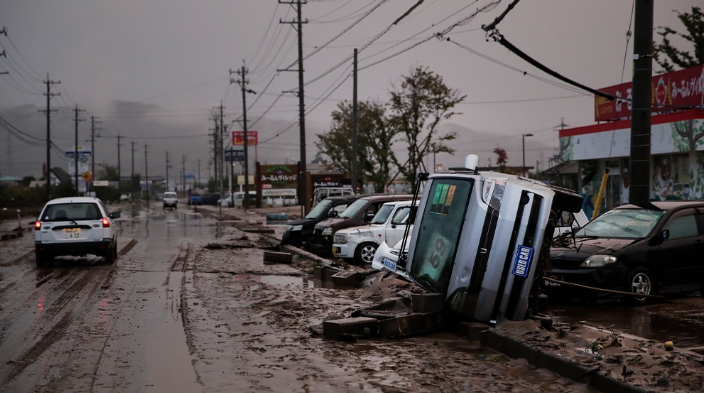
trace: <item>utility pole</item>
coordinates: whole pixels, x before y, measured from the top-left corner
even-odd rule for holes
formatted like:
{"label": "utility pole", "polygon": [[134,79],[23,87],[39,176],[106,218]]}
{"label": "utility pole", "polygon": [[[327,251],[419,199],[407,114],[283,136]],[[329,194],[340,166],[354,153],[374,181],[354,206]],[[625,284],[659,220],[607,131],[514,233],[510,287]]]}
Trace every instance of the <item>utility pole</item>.
{"label": "utility pole", "polygon": [[186,180],[186,174],[185,167],[186,157],[184,154],[182,161],[182,182],[184,194],[185,196],[186,187],[186,183],[185,178]]}
{"label": "utility pole", "polygon": [[149,206],[150,196],[150,189],[148,181],[148,145],[146,144],[144,145],[145,151],[144,150],[145,158],[145,186],[147,191],[146,196],[147,194],[147,207]]}
{"label": "utility pole", "polygon": [[134,167],[134,160],[135,146],[136,142],[132,141],[131,142],[132,147],[131,152],[132,163],[131,174],[131,178],[130,182],[131,186],[131,192],[135,192],[135,186],[134,182],[135,178]]}
{"label": "utility pole", "polygon": [[166,180],[165,191],[169,191],[169,170],[170,166],[169,157],[169,153],[167,149],[166,154]]}
{"label": "utility pole", "polygon": [[357,191],[358,167],[357,157],[358,159],[358,101],[357,90],[358,86],[357,81],[357,64],[358,66],[357,57],[358,53],[357,48],[354,49],[353,72],[353,94],[352,127],[352,141],[351,174],[351,183],[353,191],[356,195]]}
{"label": "utility pole", "polygon": [[49,78],[49,74],[47,74],[47,80],[43,82],[47,87],[47,92],[43,94],[47,97],[47,107],[45,111],[39,111],[45,113],[47,118],[47,127],[46,150],[46,175],[47,195],[47,199],[51,201],[51,148],[50,125],[51,112],[55,112],[58,110],[50,110],[50,101],[52,97],[61,95],[58,93],[51,93],[51,85],[62,83],[59,81],[51,81]]}
{"label": "utility pole", "polygon": [[74,120],[75,124],[75,135],[74,158],[74,175],[76,191],[76,196],[79,196],[78,181],[78,148],[79,150],[78,141],[78,125],[80,121],[85,121],[85,119],[79,119],[78,116],[79,112],[84,112],[84,109],[79,109],[76,103],[76,106],[74,110],[75,114]]}
{"label": "utility pole", "polygon": [[641,206],[649,204],[650,174],[650,163],[652,86],[651,85],[652,78],[653,32],[653,16],[654,0],[635,0],[635,14],[633,55],[632,106],[630,153],[630,166],[629,173],[631,182],[629,189],[629,203]]}
{"label": "utility pole", "polygon": [[118,162],[117,168],[118,174],[118,191],[122,192],[121,191],[121,167],[120,152],[120,148],[122,145],[120,142],[122,136],[118,134],[117,137],[117,142]]}
{"label": "utility pole", "polygon": [[230,70],[230,74],[237,73],[240,77],[240,79],[236,81],[232,78],[230,82],[233,83],[237,82],[240,86],[242,91],[243,107],[243,131],[244,153],[244,184],[243,207],[246,210],[249,206],[249,182],[248,175],[249,171],[248,148],[248,135],[247,116],[246,97],[246,93],[257,94],[253,90],[246,88],[249,81],[246,77],[248,71],[243,63],[241,70],[234,71]]}
{"label": "utility pole", "polygon": [[200,178],[200,159],[198,159],[197,162],[197,182],[200,186],[201,181]]}
{"label": "utility pole", "polygon": [[97,130],[101,130],[100,128],[96,128],[95,125],[97,123],[102,123],[99,121],[96,122],[96,117],[95,116],[91,116],[91,170],[93,178],[94,180],[95,178],[95,149],[94,145],[95,137],[95,131]]}
{"label": "utility pole", "polygon": [[220,147],[219,151],[220,159],[220,171],[219,175],[220,179],[219,187],[219,191],[222,196],[223,188],[224,162],[224,135],[225,131],[224,120],[224,107],[221,100],[221,105],[219,106],[220,112]]}
{"label": "utility pole", "polygon": [[306,1],[297,0],[287,2],[279,0],[279,4],[296,4],[297,20],[289,22],[281,21],[281,23],[295,24],[298,35],[298,67],[299,87],[298,91],[299,105],[300,151],[299,173],[300,195],[302,203],[302,216],[308,213],[309,207],[308,189],[306,175],[306,146],[305,123],[305,104],[304,81],[302,28],[302,23],[308,23],[302,21],[302,4],[307,4]]}
{"label": "utility pole", "polygon": [[219,125],[217,116],[210,119],[214,120],[213,138],[214,142],[213,146],[213,165],[214,169],[213,176],[214,184],[218,184],[218,180],[219,158],[220,160],[219,151],[220,150],[219,143]]}

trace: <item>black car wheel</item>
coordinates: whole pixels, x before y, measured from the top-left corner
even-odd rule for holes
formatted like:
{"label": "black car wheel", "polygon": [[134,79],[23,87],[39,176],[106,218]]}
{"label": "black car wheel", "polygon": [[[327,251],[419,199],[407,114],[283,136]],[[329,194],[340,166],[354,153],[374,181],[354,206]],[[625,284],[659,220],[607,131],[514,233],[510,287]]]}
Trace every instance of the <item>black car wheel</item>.
{"label": "black car wheel", "polygon": [[[640,294],[649,295],[654,292],[654,282],[652,279],[652,275],[647,268],[637,267],[630,271],[627,278],[625,291]],[[648,301],[648,297],[626,296],[624,300],[627,304],[638,305],[644,304]]]}
{"label": "black car wheel", "polygon": [[113,246],[110,250],[108,250],[104,256],[106,264],[114,264],[114,263],[117,258],[117,243],[115,242],[114,241]]}
{"label": "black car wheel", "polygon": [[378,247],[378,245],[374,243],[363,243],[356,248],[355,255],[355,259],[358,264],[364,264],[362,263],[371,264],[373,261],[374,255]]}

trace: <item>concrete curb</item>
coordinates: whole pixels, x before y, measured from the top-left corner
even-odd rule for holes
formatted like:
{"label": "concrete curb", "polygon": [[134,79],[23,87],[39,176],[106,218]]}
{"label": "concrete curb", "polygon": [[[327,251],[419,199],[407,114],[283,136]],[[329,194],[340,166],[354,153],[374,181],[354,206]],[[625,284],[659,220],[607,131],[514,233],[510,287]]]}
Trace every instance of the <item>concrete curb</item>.
{"label": "concrete curb", "polygon": [[502,353],[512,358],[524,358],[533,366],[537,368],[543,368],[576,382],[583,382],[603,392],[616,393],[645,393],[646,390],[633,386],[610,376],[601,375],[597,372],[592,375],[585,375],[590,369],[572,362],[568,359],[548,352],[544,352],[504,335],[497,329],[492,328],[486,331],[481,340],[483,345]]}

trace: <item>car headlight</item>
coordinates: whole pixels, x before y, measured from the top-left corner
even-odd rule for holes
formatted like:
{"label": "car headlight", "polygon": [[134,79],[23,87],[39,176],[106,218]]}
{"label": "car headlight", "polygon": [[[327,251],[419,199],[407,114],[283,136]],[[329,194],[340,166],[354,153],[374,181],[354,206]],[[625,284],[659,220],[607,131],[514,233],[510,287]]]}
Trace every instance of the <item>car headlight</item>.
{"label": "car headlight", "polygon": [[589,257],[584,261],[580,265],[580,267],[589,267],[587,268],[601,267],[606,265],[615,263],[618,259],[614,256],[608,255],[593,255]]}
{"label": "car headlight", "polygon": [[289,225],[287,229],[291,231],[301,231],[302,229],[302,225]]}
{"label": "car headlight", "polygon": [[325,236],[331,236],[333,231],[332,228],[333,227],[327,227],[322,231],[322,235]]}
{"label": "car headlight", "polygon": [[347,234],[342,233],[344,234],[337,233],[334,237],[334,243],[344,244],[347,243]]}

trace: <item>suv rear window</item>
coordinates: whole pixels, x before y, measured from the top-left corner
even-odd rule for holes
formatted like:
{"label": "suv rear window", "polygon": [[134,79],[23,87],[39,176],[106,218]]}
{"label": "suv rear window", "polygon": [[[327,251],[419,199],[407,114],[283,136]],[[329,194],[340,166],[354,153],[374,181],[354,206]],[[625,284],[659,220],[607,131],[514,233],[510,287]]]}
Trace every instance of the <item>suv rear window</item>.
{"label": "suv rear window", "polygon": [[96,220],[102,218],[99,207],[94,203],[69,203],[67,204],[58,204],[48,205],[44,211],[42,217],[42,221],[55,221],[78,220]]}

